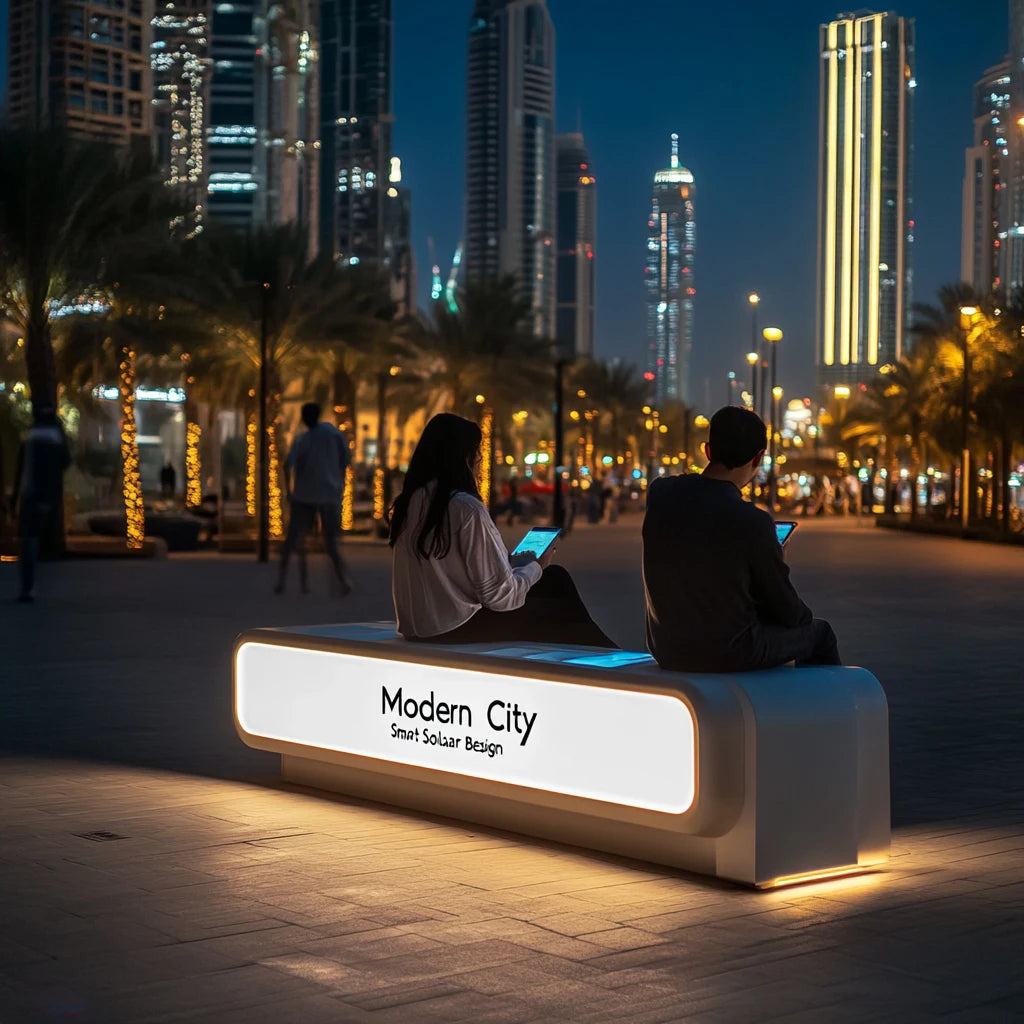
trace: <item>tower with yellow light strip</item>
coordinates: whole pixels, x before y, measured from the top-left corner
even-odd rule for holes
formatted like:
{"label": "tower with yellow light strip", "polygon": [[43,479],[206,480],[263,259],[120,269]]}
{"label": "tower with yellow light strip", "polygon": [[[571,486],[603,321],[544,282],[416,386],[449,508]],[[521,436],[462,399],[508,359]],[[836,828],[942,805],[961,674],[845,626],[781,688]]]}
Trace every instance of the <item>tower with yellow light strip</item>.
{"label": "tower with yellow light strip", "polygon": [[820,29],[820,108],[817,351],[820,381],[824,384],[857,383],[871,379],[881,366],[897,360],[905,344],[912,301],[914,221],[912,194],[914,66],[914,22],[893,13],[862,13],[841,16]]}

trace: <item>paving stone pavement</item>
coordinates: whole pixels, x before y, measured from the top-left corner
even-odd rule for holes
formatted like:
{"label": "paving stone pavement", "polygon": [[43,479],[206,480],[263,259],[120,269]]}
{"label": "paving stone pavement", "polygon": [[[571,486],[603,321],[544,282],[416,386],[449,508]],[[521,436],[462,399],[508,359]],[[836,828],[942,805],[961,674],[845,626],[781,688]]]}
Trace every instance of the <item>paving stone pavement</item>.
{"label": "paving stone pavement", "polygon": [[[160,563],[82,561],[43,566],[40,601],[0,609],[0,1024],[157,1022],[710,1021],[1009,1021],[1023,1018],[1024,753],[1020,744],[1024,551],[888,533],[843,522],[812,522],[799,532],[788,549],[795,579],[817,613],[833,619],[848,662],[868,665],[885,685],[892,711],[894,844],[891,866],[877,874],[759,894],[681,873],[279,784],[275,757],[245,748],[234,735],[230,711],[230,654],[233,637],[246,626],[389,617],[388,551],[369,545],[349,548],[359,593],[344,601],[330,593],[322,563],[311,596],[271,597],[272,570],[241,557],[182,556]],[[559,552],[603,626],[624,646],[643,645],[637,520],[576,531]],[[13,594],[16,566],[0,563],[0,594]]]}

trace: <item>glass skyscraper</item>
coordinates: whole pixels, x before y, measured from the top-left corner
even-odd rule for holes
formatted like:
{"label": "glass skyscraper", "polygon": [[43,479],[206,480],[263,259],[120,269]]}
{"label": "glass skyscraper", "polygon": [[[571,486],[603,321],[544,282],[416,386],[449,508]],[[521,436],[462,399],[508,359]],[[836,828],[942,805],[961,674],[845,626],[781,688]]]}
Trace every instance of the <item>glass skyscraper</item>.
{"label": "glass skyscraper", "polygon": [[210,0],[158,0],[154,18],[151,62],[153,74],[156,147],[166,186],[177,193],[185,210],[174,227],[188,237],[202,230],[207,198],[206,139],[211,61],[209,56]]}
{"label": "glass skyscraper", "polygon": [[647,295],[647,363],[648,380],[653,376],[653,398],[656,404],[669,400],[687,401],[690,393],[690,361],[694,332],[696,230],[694,177],[690,170],[680,165],[678,153],[678,135],[671,136],[671,155],[669,167],[655,173],[648,232],[645,283]]}
{"label": "glass skyscraper", "polygon": [[392,108],[392,0],[321,0],[320,128],[322,180],[319,217],[320,247],[345,262],[379,262],[384,258],[387,191],[390,177]]}
{"label": "glass skyscraper", "polygon": [[822,384],[857,383],[870,379],[885,364],[895,361],[903,351],[912,302],[912,250],[914,235],[912,192],[914,65],[914,22],[890,12],[841,17],[820,29],[820,110],[817,347],[820,377]]}
{"label": "glass skyscraper", "polygon": [[963,234],[961,279],[973,286],[980,295],[1005,292],[1004,256],[1009,252],[1007,220],[1009,212],[1009,190],[1003,187],[1004,180],[1009,179],[1010,99],[1010,67],[1007,61],[988,70],[974,88],[974,145],[967,149],[963,193]]}
{"label": "glass skyscraper", "polygon": [[463,271],[466,280],[515,274],[530,306],[530,326],[536,337],[555,337],[555,147],[554,114],[555,34],[545,0],[475,0],[469,27],[467,66],[466,206]]}
{"label": "glass skyscraper", "polygon": [[557,136],[557,286],[556,337],[561,355],[568,358],[593,356],[596,246],[596,179],[590,157],[582,133],[573,133]]}
{"label": "glass skyscraper", "polygon": [[263,0],[234,0],[230,3],[213,3],[211,30],[211,54],[213,62],[208,133],[208,216],[219,223],[244,229],[254,226],[298,222],[309,228],[311,252],[316,250],[319,175],[318,100],[318,56],[315,31],[316,15],[314,0],[297,0],[286,13],[281,5]]}

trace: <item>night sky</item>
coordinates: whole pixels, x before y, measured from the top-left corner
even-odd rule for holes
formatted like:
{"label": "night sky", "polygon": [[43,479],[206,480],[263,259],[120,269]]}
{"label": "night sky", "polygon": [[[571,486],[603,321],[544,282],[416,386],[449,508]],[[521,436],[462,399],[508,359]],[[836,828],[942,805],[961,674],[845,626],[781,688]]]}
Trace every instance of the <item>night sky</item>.
{"label": "night sky", "polygon": [[[597,355],[642,363],[644,347],[643,265],[651,178],[667,164],[671,131],[681,135],[681,160],[696,174],[698,238],[696,331],[692,399],[704,412],[724,402],[727,370],[743,371],[750,338],[748,291],[762,294],[762,322],[777,324],[787,333],[780,352],[780,378],[789,395],[809,393],[814,383],[815,250],[817,170],[818,26],[840,10],[818,0],[702,2],[671,0],[548,0],[558,39],[558,129],[571,132],[581,120],[599,182]],[[917,19],[915,300],[929,301],[940,284],[959,279],[963,149],[972,141],[971,87],[984,70],[1004,57],[1007,45],[1006,0],[906,0],[896,12]],[[429,297],[430,267],[427,239],[433,236],[444,273],[462,232],[465,44],[471,0],[395,0],[395,150],[403,159],[406,185],[413,190],[413,218],[421,301]],[[6,78],[6,0],[0,0],[0,81]]]}

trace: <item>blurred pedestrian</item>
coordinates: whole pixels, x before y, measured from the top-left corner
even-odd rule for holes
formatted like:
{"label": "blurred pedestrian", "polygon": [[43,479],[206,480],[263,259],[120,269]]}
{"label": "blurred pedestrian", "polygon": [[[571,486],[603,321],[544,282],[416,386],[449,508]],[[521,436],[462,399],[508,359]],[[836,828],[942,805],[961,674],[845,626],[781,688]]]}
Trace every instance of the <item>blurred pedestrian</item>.
{"label": "blurred pedestrian", "polygon": [[164,498],[172,498],[175,492],[176,486],[176,472],[172,463],[168,460],[160,471],[161,493]]}
{"label": "blurred pedestrian", "polygon": [[66,436],[54,409],[45,405],[37,410],[35,421],[28,436],[19,447],[11,506],[16,507],[20,542],[19,564],[20,574],[19,602],[30,602],[34,600],[35,571],[39,553],[39,536],[58,527],[63,499],[63,475],[71,460]]}
{"label": "blurred pedestrian", "polygon": [[[352,588],[346,566],[339,551],[341,501],[350,459],[348,438],[340,429],[320,421],[321,407],[314,402],[302,405],[301,417],[306,430],[295,439],[285,463],[285,481],[290,497],[290,518],[287,534],[282,549],[278,580],[273,592],[280,595],[284,590],[290,555],[297,550],[299,555],[300,586],[303,592],[309,592],[305,551],[306,538],[319,517],[325,551],[332,564],[344,596],[350,593]],[[289,471],[294,475],[294,482],[289,490]]]}

